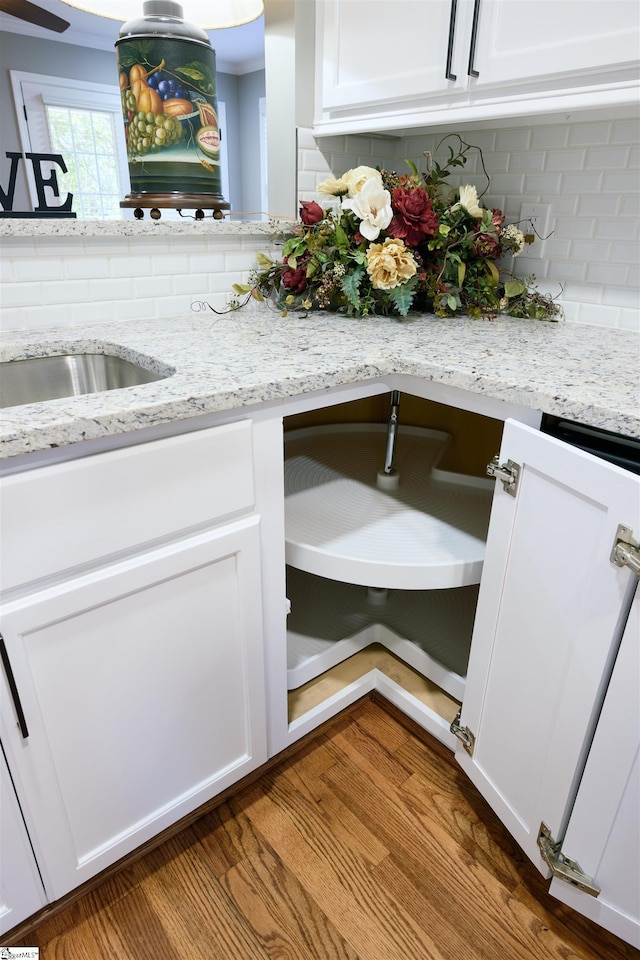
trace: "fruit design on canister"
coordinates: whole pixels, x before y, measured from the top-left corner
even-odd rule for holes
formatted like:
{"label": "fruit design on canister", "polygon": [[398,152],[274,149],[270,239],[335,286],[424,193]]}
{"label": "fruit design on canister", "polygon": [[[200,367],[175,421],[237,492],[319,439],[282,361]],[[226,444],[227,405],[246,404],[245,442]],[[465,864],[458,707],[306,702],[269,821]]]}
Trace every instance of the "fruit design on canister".
{"label": "fruit design on canister", "polygon": [[[178,116],[195,112],[186,89],[172,78],[166,78],[163,69],[165,63],[163,59],[158,66],[148,69],[140,63],[134,63],[129,70],[129,76],[122,70],[119,77],[129,159],[132,160],[177,144],[184,138],[184,132]],[[181,105],[176,110],[175,104]]]}
{"label": "fruit design on canister", "polygon": [[208,103],[198,102],[198,109],[200,117],[201,125],[200,129],[196,132],[196,141],[201,150],[209,157],[216,159],[218,158],[220,149],[220,137],[216,112],[212,105]]}

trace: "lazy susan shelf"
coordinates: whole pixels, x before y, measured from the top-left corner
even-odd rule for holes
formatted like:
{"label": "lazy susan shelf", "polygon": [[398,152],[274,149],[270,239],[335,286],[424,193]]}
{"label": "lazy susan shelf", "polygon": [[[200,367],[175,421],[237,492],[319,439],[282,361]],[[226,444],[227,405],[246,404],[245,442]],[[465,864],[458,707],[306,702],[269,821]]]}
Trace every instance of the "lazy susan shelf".
{"label": "lazy susan shelf", "polygon": [[293,431],[285,435],[285,522],[287,563],[301,570],[338,581],[366,586],[407,590],[439,589],[464,586],[480,582],[493,486],[493,481],[438,471],[436,466],[450,438],[445,432],[401,425],[398,433],[395,461],[399,481],[397,489],[381,489],[376,479],[384,463],[387,427],[383,424],[336,424]]}
{"label": "lazy susan shelf", "polygon": [[288,567],[287,572],[287,592],[292,608],[288,618],[287,669],[288,689],[296,689],[373,643],[379,643],[459,701],[463,697],[478,591],[477,585],[451,590],[413,591],[374,589],[322,578]]}

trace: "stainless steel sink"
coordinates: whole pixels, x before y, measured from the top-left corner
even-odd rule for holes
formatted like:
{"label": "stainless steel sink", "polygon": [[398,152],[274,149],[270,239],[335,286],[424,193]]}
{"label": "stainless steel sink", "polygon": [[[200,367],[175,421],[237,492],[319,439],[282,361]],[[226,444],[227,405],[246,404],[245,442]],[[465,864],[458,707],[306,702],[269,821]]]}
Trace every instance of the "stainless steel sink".
{"label": "stainless steel sink", "polygon": [[140,385],[166,378],[167,374],[158,373],[114,355],[81,353],[77,354],[31,358],[0,363],[0,407],[7,407]]}

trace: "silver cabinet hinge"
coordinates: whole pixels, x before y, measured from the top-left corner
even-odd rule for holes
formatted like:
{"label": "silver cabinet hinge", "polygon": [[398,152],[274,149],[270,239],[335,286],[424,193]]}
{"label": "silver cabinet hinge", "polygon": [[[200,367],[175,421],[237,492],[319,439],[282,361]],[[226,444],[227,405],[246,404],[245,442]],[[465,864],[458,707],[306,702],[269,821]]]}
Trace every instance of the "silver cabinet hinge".
{"label": "silver cabinet hinge", "polygon": [[501,465],[499,461],[499,456],[497,453],[487,466],[486,471],[487,475],[493,478],[501,481],[506,492],[512,496],[516,496],[520,474],[521,466],[509,459],[506,463]]}
{"label": "silver cabinet hinge", "polygon": [[475,744],[475,736],[468,727],[461,725],[461,707],[450,726],[450,732],[462,742],[464,748],[469,755],[472,756]]}
{"label": "silver cabinet hinge", "polygon": [[624,525],[620,524],[617,529],[610,558],[610,562],[620,567],[628,566],[636,576],[640,577],[640,545],[633,537],[633,531]]}
{"label": "silver cabinet hinge", "polygon": [[540,826],[537,842],[542,858],[550,868],[553,876],[577,888],[593,897],[597,897],[601,891],[600,887],[595,883],[593,879],[584,873],[577,862],[565,856],[561,850],[561,843],[554,840],[547,826],[543,821]]}

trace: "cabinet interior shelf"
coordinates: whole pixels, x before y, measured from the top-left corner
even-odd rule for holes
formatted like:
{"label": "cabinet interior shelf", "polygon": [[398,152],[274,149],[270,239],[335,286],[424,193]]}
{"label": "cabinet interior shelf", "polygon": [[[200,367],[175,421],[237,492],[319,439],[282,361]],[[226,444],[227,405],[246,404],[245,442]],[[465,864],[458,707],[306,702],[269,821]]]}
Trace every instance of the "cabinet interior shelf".
{"label": "cabinet interior shelf", "polygon": [[491,481],[442,471],[436,467],[451,438],[444,432],[418,427],[400,426],[394,460],[399,481],[396,488],[378,485],[378,474],[384,463],[387,427],[383,424],[347,424],[309,427],[285,434],[285,519],[288,598],[293,608],[288,620],[288,689],[295,690],[373,644],[379,644],[456,699],[462,701],[493,489]]}
{"label": "cabinet interior shelf", "polygon": [[451,437],[444,432],[401,425],[397,442],[395,461],[399,482],[396,490],[381,489],[376,480],[383,467],[386,445],[385,424],[341,424],[294,430],[285,437],[285,520],[286,560],[289,565],[323,577],[364,586],[408,590],[437,589],[464,586],[480,582],[493,488],[492,481],[440,471],[436,467]]}
{"label": "cabinet interior shelf", "polygon": [[292,607],[288,620],[287,676],[289,689],[295,689],[373,643],[383,646],[457,700],[462,700],[478,591],[475,585],[456,589],[427,591],[378,590],[321,578],[289,567],[287,571],[287,591]]}

